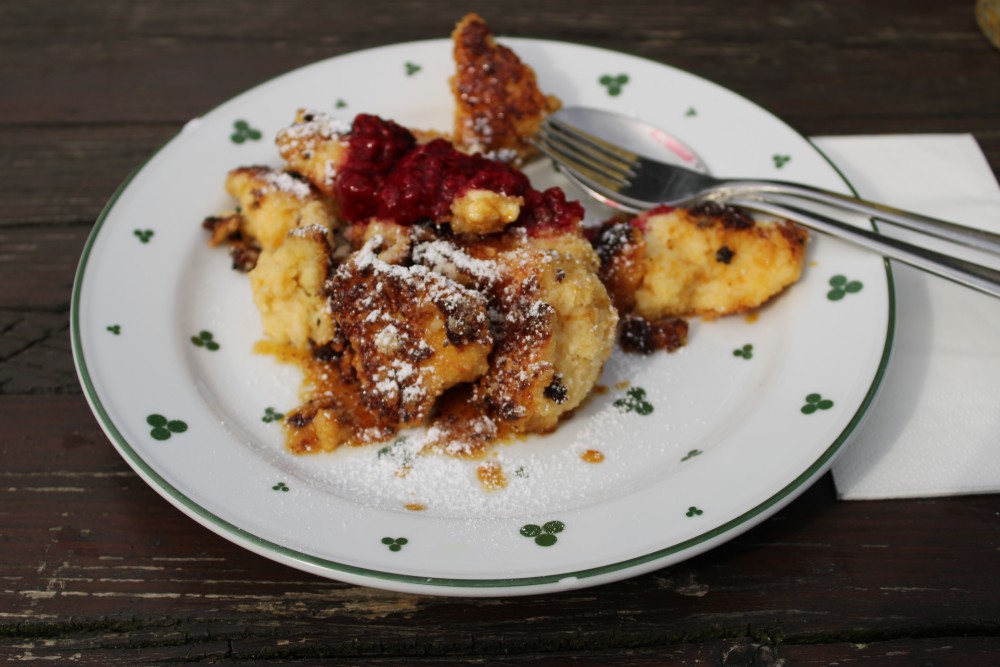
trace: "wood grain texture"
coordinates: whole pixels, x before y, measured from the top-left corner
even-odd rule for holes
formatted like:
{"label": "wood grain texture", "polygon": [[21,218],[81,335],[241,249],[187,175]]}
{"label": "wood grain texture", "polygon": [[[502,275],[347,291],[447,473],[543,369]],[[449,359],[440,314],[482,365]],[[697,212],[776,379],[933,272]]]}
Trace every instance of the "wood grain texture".
{"label": "wood grain texture", "polygon": [[[189,120],[263,80],[325,57],[402,41],[444,37],[469,5],[458,2],[289,2],[69,0],[0,3],[0,446],[0,662],[46,661],[90,665],[170,663],[440,665],[874,664],[989,665],[1000,661],[1000,496],[838,503],[828,476],[773,518],[716,550],[667,569],[595,589],[526,598],[480,599],[404,595],[348,585],[303,574],[236,547],[176,510],[133,473],[98,427],[80,390],[71,358],[68,319],[73,274],[92,225],[121,182]],[[775,112],[805,134],[958,132],[974,134],[995,173],[1000,173],[1000,53],[981,36],[970,3],[933,0],[753,0],[637,0],[588,2],[511,0],[476,4],[498,34],[581,42],[652,58],[712,79]]]}

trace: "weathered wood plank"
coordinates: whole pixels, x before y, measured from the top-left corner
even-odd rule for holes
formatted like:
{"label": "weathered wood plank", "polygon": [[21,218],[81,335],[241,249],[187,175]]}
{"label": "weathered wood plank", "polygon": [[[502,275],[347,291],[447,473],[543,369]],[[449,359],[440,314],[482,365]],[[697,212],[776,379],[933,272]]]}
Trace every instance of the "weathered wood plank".
{"label": "weathered wood plank", "polygon": [[[68,312],[72,284],[79,258],[91,229],[87,226],[59,226],[0,227],[0,309],[6,311],[0,320],[5,330],[16,323],[19,312]],[[2,347],[6,350],[11,341],[5,340]]]}
{"label": "weathered wood plank", "polygon": [[[174,125],[45,125],[26,127],[0,124],[0,199],[6,203],[0,209],[0,230],[13,225],[92,223],[122,182],[180,128]],[[7,258],[6,243],[1,248],[0,270],[5,269]],[[39,255],[46,250],[41,244]]]}
{"label": "weathered wood plank", "polygon": [[[853,644],[846,642],[812,645],[765,644],[739,639],[649,648],[633,648],[611,651],[555,653],[495,654],[483,652],[469,655],[405,655],[392,657],[364,656],[362,664],[374,667],[450,667],[456,665],[489,665],[493,667],[511,667],[515,665],[538,665],[548,667],[645,667],[694,664],[781,666],[846,664],[885,665],[994,665],[998,642],[990,638],[942,637],[934,639]],[[335,656],[317,649],[307,641],[275,639],[262,641],[251,653],[248,642],[212,640],[202,642],[186,639],[176,646],[148,646],[123,650],[110,646],[90,646],[83,648],[67,640],[26,641],[7,648],[0,646],[0,659],[9,661],[50,660],[72,661],[73,665],[139,665],[194,661],[286,665],[322,660],[327,664],[357,664],[361,656],[339,660]]]}

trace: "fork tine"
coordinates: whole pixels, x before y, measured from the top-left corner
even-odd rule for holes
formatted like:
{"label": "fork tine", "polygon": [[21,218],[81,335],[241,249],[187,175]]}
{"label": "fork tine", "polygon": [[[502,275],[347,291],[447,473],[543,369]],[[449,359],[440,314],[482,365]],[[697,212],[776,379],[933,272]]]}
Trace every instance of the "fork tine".
{"label": "fork tine", "polygon": [[537,133],[532,142],[537,149],[562,167],[580,178],[598,183],[614,192],[627,186],[629,182],[621,173],[608,169],[603,165],[577,152],[555,139],[543,129]]}
{"label": "fork tine", "polygon": [[611,207],[634,213],[640,212],[644,208],[640,205],[625,204],[620,193],[624,187],[621,182],[610,181],[604,174],[593,171],[541,138],[543,133],[539,132],[528,141],[543,154],[553,160],[558,168],[580,187],[594,198]]}
{"label": "fork tine", "polygon": [[551,148],[558,149],[561,154],[570,156],[578,163],[584,164],[592,170],[601,173],[604,177],[617,182],[623,186],[627,184],[634,174],[619,162],[614,162],[604,159],[602,155],[595,155],[593,151],[573,141],[554,129],[543,124],[538,133]]}
{"label": "fork tine", "polygon": [[597,153],[604,159],[613,163],[621,169],[629,172],[631,176],[635,176],[635,169],[639,162],[639,156],[634,153],[569,124],[561,120],[549,117],[545,122],[566,142],[581,152],[590,154]]}
{"label": "fork tine", "polygon": [[537,136],[530,141],[539,151],[554,161],[559,169],[565,171],[575,178],[586,182],[598,184],[602,187],[612,192],[616,192],[623,184],[619,181],[610,180],[605,173],[596,171],[563,150],[541,139]]}

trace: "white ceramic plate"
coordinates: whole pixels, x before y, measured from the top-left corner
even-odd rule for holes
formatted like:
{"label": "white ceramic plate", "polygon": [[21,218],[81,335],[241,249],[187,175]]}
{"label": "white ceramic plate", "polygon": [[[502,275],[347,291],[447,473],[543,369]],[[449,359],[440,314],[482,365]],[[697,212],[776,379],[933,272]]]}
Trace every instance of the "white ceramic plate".
{"label": "white ceramic plate", "polygon": [[[88,399],[107,435],[138,474],[175,506],[218,534],[277,561],[334,579],[402,591],[456,595],[518,595],[601,584],[677,563],[732,538],[776,512],[828,469],[874,398],[889,353],[893,318],[891,279],[883,259],[825,237],[813,240],[803,280],[753,318],[733,317],[711,322],[692,321],[688,346],[677,353],[638,357],[615,351],[596,393],[557,433],[499,447],[495,454],[510,482],[502,491],[485,491],[475,476],[476,462],[434,456],[413,457],[405,441],[384,447],[343,448],[332,454],[298,457],[285,452],[276,414],[296,406],[298,372],[250,350],[262,334],[246,277],[231,270],[225,250],[208,248],[201,220],[232,206],[222,187],[226,171],[239,165],[280,163],[272,138],[303,106],[350,119],[358,112],[376,113],[413,127],[448,130],[453,112],[447,80],[453,70],[450,41],[434,40],[373,49],[318,62],[251,89],[191,123],[124,184],[98,220],[81,260],[74,290],[72,325],[75,360]],[[502,39],[537,71],[542,88],[570,104],[629,112],[671,131],[695,149],[713,173],[796,180],[847,192],[838,172],[806,139],[762,109],[723,88],[662,64],[584,46],[525,39]],[[580,458],[585,450],[601,451],[605,461],[594,464]],[[534,169],[534,179],[557,182],[556,174]]]}

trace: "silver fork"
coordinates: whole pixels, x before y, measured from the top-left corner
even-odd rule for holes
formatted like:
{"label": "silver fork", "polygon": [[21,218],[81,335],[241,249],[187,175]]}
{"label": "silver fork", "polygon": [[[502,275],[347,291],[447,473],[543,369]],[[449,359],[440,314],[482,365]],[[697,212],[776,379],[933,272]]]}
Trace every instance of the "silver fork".
{"label": "silver fork", "polygon": [[[1000,255],[999,235],[806,185],[779,181],[748,179],[720,179],[680,166],[651,159],[614,144],[554,117],[545,120],[533,141],[535,146],[575,182],[597,199],[617,209],[635,213],[660,205],[686,207],[707,201],[715,201],[786,219],[859,245],[894,259],[994,296],[1000,296],[1000,271],[844,223],[811,209],[804,209],[788,201],[794,198],[866,215],[915,231]],[[616,122],[639,122],[618,115]]]}

